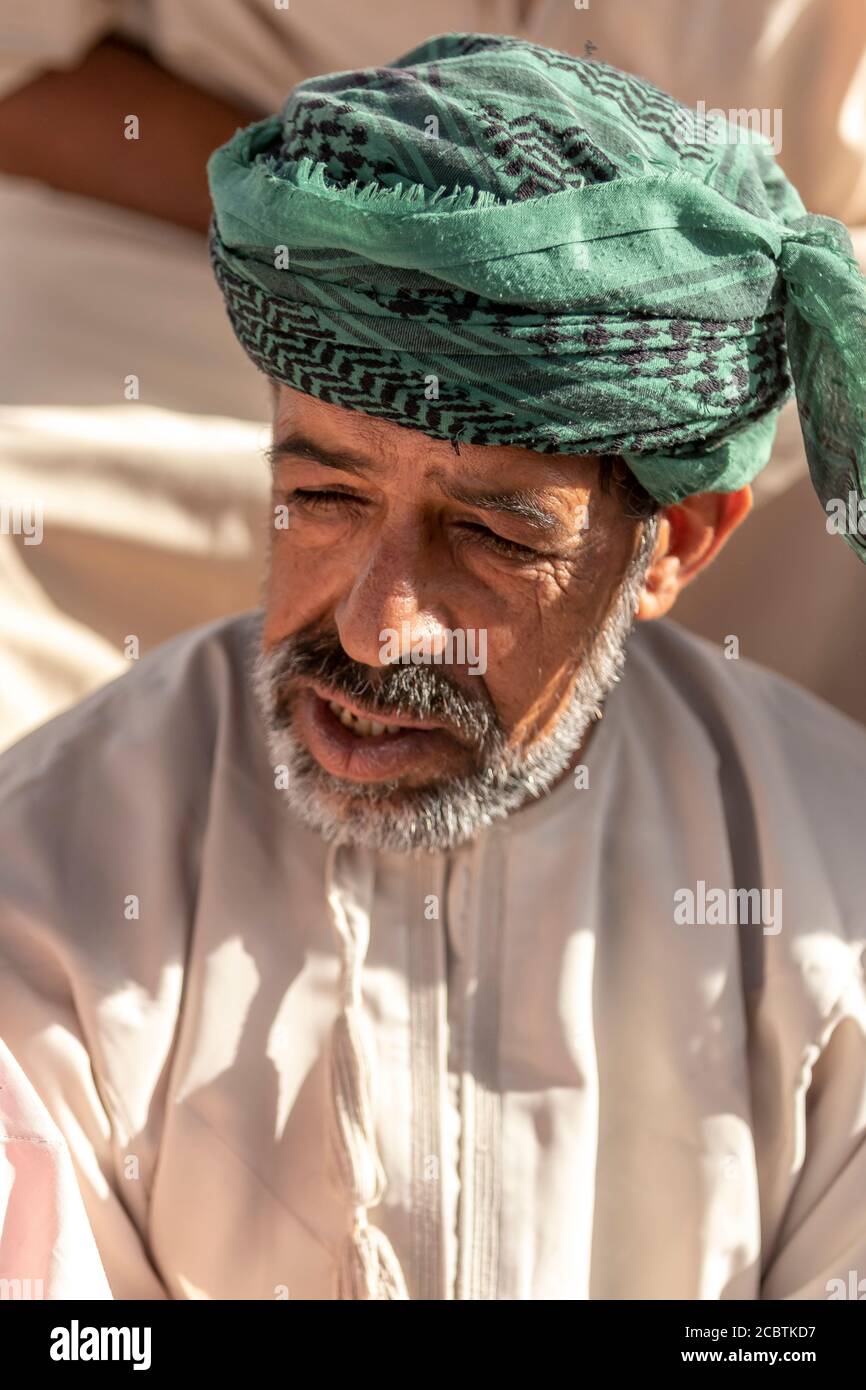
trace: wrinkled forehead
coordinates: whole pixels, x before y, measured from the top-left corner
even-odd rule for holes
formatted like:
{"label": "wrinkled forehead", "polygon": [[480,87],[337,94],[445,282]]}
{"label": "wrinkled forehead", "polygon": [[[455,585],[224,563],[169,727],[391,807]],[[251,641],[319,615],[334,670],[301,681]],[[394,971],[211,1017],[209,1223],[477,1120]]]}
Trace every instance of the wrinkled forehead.
{"label": "wrinkled forehead", "polygon": [[433,438],[426,434],[371,415],[320,400],[280,384],[274,384],[272,464],[303,463],[337,469],[381,483],[401,485],[447,480],[452,487],[464,482],[476,489],[533,493],[584,493],[598,483],[598,457],[590,455],[543,454],[523,447],[468,444]]}

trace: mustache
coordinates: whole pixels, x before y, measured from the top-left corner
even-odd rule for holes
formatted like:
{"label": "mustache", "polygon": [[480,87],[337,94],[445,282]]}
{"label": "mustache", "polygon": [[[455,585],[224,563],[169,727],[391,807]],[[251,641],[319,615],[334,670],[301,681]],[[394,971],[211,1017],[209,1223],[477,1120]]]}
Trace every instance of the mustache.
{"label": "mustache", "polygon": [[335,634],[294,634],[279,643],[267,654],[270,681],[275,694],[274,716],[284,725],[289,721],[290,690],[285,687],[299,680],[313,680],[337,697],[342,696],[360,706],[381,722],[388,723],[390,717],[438,721],[457,732],[463,741],[480,751],[503,741],[504,733],[491,701],[478,689],[471,695],[439,670],[423,665],[403,665],[372,670],[348,657]]}

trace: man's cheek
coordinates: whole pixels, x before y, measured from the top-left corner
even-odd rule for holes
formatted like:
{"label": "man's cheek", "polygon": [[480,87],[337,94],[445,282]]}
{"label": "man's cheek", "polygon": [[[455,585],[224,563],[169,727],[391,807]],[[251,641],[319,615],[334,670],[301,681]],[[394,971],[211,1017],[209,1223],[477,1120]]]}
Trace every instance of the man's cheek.
{"label": "man's cheek", "polygon": [[587,592],[574,575],[547,571],[542,585],[535,587],[533,607],[512,615],[512,621],[490,638],[487,685],[504,727],[513,732],[508,741],[517,743],[532,742],[566,706],[576,667],[586,654],[588,638],[604,614],[599,610],[599,597],[594,586]]}
{"label": "man's cheek", "polygon": [[265,605],[267,614],[281,624],[284,633],[293,632],[323,618],[330,606],[329,594],[332,586],[326,567],[322,564],[312,567],[287,546],[279,550],[272,551],[267,578]]}
{"label": "man's cheek", "polygon": [[512,730],[519,726],[535,697],[542,659],[530,630],[510,628],[488,633],[487,648],[487,670],[483,678],[487,694],[492,702],[499,722],[509,740]]}
{"label": "man's cheek", "polygon": [[486,603],[483,612],[476,608],[472,616],[477,623],[486,623],[487,670],[485,682],[503,726],[509,728],[518,723],[538,700],[544,700],[546,687],[571,651],[578,645],[582,625],[573,593],[563,595],[562,585],[570,577],[547,563],[532,586],[513,589],[496,604]]}

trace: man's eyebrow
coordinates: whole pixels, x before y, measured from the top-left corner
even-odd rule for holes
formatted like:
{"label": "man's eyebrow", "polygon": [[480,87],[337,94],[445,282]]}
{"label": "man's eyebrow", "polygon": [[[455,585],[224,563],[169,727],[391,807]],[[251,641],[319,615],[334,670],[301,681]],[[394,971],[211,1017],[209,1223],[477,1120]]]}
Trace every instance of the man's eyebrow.
{"label": "man's eyebrow", "polygon": [[[539,529],[551,531],[562,527],[562,519],[554,513],[543,508],[533,493],[519,489],[502,492],[488,490],[477,491],[449,481],[439,469],[435,468],[428,475],[450,499],[479,510],[511,515]],[[290,432],[264,452],[273,471],[283,457],[302,459],[359,476],[365,476],[375,465],[362,454],[349,450],[325,448],[312,439],[297,432]]]}
{"label": "man's eyebrow", "polygon": [[516,490],[508,492],[476,492],[471,489],[450,483],[440,478],[439,486],[450,499],[479,510],[509,514],[538,528],[550,531],[561,528],[563,520],[554,513],[544,509],[538,502],[535,495],[524,490]]}
{"label": "man's eyebrow", "polygon": [[350,450],[324,448],[312,439],[299,433],[291,432],[265,450],[265,457],[273,472],[281,459],[287,457],[302,459],[317,463],[323,466],[341,470],[357,475],[363,475],[370,470],[371,462],[360,453],[356,453]]}

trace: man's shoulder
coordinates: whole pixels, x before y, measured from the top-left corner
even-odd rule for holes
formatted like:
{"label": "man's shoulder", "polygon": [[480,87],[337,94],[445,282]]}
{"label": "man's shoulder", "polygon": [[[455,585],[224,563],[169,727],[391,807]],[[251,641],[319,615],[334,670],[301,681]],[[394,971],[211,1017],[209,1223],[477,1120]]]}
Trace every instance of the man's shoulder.
{"label": "man's shoulder", "polygon": [[861,806],[866,804],[866,728],[815,695],[739,652],[733,639],[719,645],[692,634],[670,620],[639,626],[630,656],[636,675],[634,695],[638,700],[651,689],[668,716],[698,723],[720,752],[739,750],[743,756],[754,755],[758,765],[772,766],[777,776],[808,787],[822,782],[854,787]]}
{"label": "man's shoulder", "polygon": [[704,722],[719,717],[731,725],[744,721],[764,735],[785,739],[795,738],[799,746],[821,744],[826,748],[844,748],[845,760],[866,760],[866,728],[827,702],[741,652],[732,637],[718,645],[667,620],[639,625],[632,647],[644,680],[666,687],[669,693]]}
{"label": "man's shoulder", "polygon": [[708,878],[706,866],[723,837],[737,888],[777,890],[784,903],[784,929],[776,936],[744,934],[744,982],[772,976],[786,985],[790,1007],[817,1029],[849,987],[862,999],[862,954],[866,937],[862,906],[862,838],[866,815],[866,729],[796,684],[723,646],[716,646],[668,622],[646,626],[634,643],[631,691],[623,690],[628,737],[636,759],[651,763],[671,818],[677,815],[695,862],[693,881]]}
{"label": "man's shoulder", "polygon": [[40,776],[51,766],[88,751],[149,745],[155,755],[164,739],[177,735],[188,745],[189,737],[214,731],[226,700],[236,696],[244,668],[251,659],[259,615],[257,611],[221,619],[176,635],[131,664],[129,670],[18,740],[0,755],[0,800],[21,780]]}

